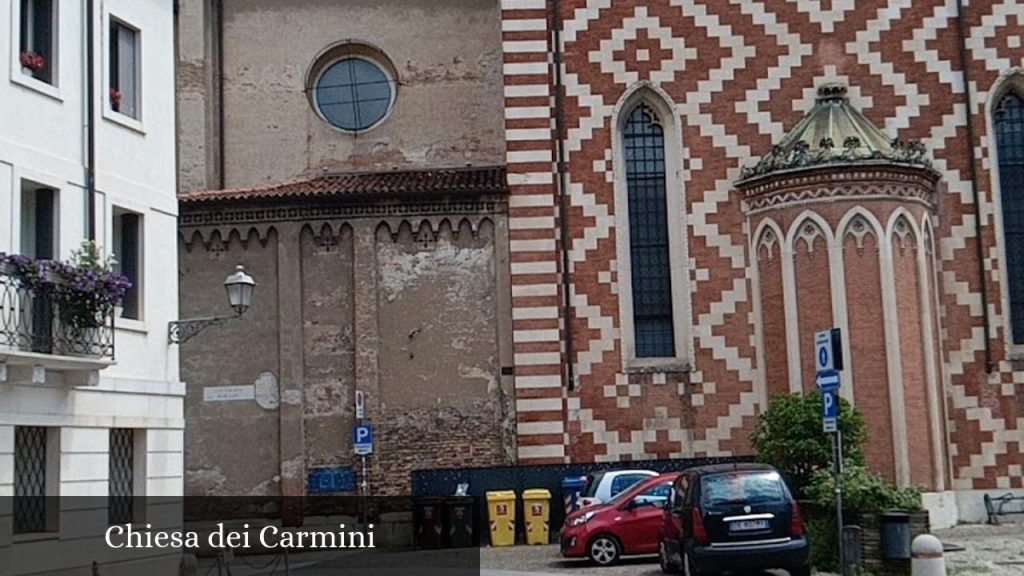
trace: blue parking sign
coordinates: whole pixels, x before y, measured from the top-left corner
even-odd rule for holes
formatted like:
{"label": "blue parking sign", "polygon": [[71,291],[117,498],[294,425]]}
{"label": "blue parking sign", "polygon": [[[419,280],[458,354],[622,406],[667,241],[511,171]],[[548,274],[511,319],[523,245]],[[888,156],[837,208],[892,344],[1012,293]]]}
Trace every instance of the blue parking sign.
{"label": "blue parking sign", "polygon": [[835,432],[837,428],[837,424],[839,401],[837,389],[827,389],[822,391],[822,406],[823,428],[825,432]]}
{"label": "blue parking sign", "polygon": [[364,455],[372,453],[373,449],[373,434],[372,427],[368,425],[355,425],[353,428],[353,435],[352,442],[355,453],[359,455]]}

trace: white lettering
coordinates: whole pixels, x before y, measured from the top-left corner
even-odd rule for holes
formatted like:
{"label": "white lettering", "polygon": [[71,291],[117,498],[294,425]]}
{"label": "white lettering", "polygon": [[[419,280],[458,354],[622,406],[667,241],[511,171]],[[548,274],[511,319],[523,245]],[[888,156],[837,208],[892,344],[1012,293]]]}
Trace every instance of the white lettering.
{"label": "white lettering", "polygon": [[225,548],[224,537],[224,528],[223,523],[218,523],[216,531],[210,533],[208,541],[212,548]]}
{"label": "white lettering", "polygon": [[113,543],[111,538],[112,534],[116,531],[118,536],[124,535],[124,528],[118,525],[114,525],[109,527],[106,531],[105,536],[105,540],[108,547],[116,549],[124,546],[123,544],[117,545]]}
{"label": "white lettering", "polygon": [[260,542],[263,547],[270,548],[274,548],[278,547],[278,543],[275,541],[270,541],[266,539],[266,535],[275,536],[278,534],[278,529],[273,526],[267,526],[260,530],[259,536]]}

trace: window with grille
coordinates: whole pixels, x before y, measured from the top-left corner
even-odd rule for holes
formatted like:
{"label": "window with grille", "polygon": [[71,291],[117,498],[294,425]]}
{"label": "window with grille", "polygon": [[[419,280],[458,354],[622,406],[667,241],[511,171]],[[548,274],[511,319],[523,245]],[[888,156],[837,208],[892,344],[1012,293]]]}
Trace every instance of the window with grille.
{"label": "window with grille", "polygon": [[139,119],[140,96],[139,69],[139,31],[119,21],[111,19],[109,29],[109,100],[111,109],[133,119]]}
{"label": "window with grille", "polygon": [[639,358],[675,357],[670,269],[669,232],[667,214],[665,150],[663,129],[654,110],[645,104],[639,104],[628,116],[624,131],[630,250],[630,270],[632,291],[635,355]]}
{"label": "window with grille", "polygon": [[111,429],[110,434],[109,463],[109,498],[108,519],[110,524],[125,524],[133,521],[134,501],[134,431],[130,429]]}
{"label": "window with grille", "polygon": [[1006,256],[1005,264],[1007,291],[1009,295],[1012,343],[1018,345],[1024,344],[1024,250],[1019,249],[1024,243],[1024,100],[1019,94],[1009,93],[1000,102],[994,115],[999,171],[1000,193],[1002,209],[1004,251]]}
{"label": "window with grille", "polygon": [[344,130],[355,132],[370,129],[385,118],[393,103],[394,96],[393,81],[381,66],[370,60],[360,57],[346,57],[332,64],[323,71],[316,83],[315,90],[315,102],[323,117],[333,125]]}
{"label": "window with grille", "polygon": [[54,0],[20,0],[19,59],[23,73],[48,84],[55,84],[56,30],[56,14]]}
{"label": "window with grille", "polygon": [[47,531],[47,429],[43,427],[19,427],[15,427],[14,496],[14,533],[30,533]]}

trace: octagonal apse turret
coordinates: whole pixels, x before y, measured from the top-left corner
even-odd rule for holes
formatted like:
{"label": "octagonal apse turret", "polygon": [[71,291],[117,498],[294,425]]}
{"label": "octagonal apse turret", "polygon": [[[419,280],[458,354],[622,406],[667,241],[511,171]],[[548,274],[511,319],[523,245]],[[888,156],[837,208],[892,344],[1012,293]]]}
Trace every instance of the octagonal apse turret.
{"label": "octagonal apse turret", "polygon": [[742,172],[737,185],[748,220],[760,346],[759,361],[763,397],[814,390],[813,333],[833,327],[843,329],[845,365],[841,395],[863,411],[869,432],[864,454],[871,468],[902,485],[919,484],[930,490],[945,490],[947,478],[942,390],[933,234],[939,174],[932,168],[923,144],[890,137],[849,103],[846,86],[830,83],[819,88],[815,105],[774,148]]}

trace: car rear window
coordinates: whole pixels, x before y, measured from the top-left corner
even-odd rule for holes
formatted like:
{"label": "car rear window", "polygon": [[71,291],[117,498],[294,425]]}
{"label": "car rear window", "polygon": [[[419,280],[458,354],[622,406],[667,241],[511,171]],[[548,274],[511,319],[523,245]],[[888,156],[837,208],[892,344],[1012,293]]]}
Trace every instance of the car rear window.
{"label": "car rear window", "polygon": [[624,474],[616,476],[612,480],[610,491],[611,495],[613,496],[641,481],[649,477],[648,475],[636,474]]}
{"label": "car rear window", "polygon": [[586,482],[581,492],[581,496],[586,497],[594,497],[598,486],[603,475],[601,474],[594,475],[589,473],[586,477]]}
{"label": "car rear window", "polygon": [[701,491],[703,504],[711,506],[740,503],[755,504],[781,501],[785,499],[782,480],[779,474],[771,471],[757,472],[744,471],[716,474],[703,477],[701,481]]}

